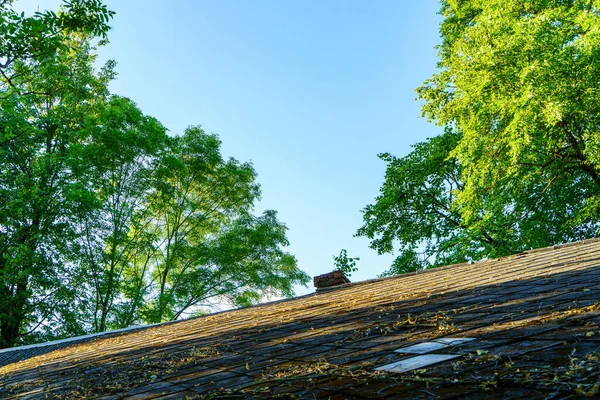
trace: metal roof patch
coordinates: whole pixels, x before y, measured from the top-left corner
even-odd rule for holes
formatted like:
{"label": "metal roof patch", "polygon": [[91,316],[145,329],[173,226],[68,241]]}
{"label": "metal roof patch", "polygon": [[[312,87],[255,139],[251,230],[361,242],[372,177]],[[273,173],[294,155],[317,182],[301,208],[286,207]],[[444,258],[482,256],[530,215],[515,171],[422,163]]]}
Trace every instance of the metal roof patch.
{"label": "metal roof patch", "polygon": [[470,341],[475,340],[475,338],[441,338],[429,342],[425,342],[394,350],[394,352],[399,353],[425,354],[430,352],[439,350],[444,348],[461,344]]}
{"label": "metal roof patch", "polygon": [[460,357],[460,355],[446,354],[427,354],[413,357],[389,364],[374,369],[377,371],[383,371],[401,373],[421,368]]}

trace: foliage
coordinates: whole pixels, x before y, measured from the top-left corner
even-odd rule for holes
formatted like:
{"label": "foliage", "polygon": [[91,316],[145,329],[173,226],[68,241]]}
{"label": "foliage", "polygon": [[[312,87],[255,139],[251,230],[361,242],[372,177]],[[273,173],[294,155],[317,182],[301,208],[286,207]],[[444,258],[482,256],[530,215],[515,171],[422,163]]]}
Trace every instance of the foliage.
{"label": "foliage", "polygon": [[341,249],[339,256],[333,256],[335,269],[343,272],[346,276],[350,277],[352,273],[358,270],[356,263],[361,259],[358,257],[348,257],[346,249]]}
{"label": "foliage", "polygon": [[420,144],[406,157],[398,158],[385,154],[380,157],[388,163],[385,182],[375,204],[365,208],[365,225],[357,232],[372,239],[372,246],[381,253],[392,252],[396,243],[400,254],[389,272],[398,273],[476,258],[501,256],[521,251],[596,236],[599,225],[598,131],[599,125],[600,13],[597,3],[573,0],[529,2],[516,1],[443,0],[442,5],[443,22],[441,26],[440,71],[416,91],[424,102],[423,114],[447,129],[444,134]]}
{"label": "foliage", "polygon": [[[114,14],[99,0],[77,0],[65,1],[61,10],[58,14],[52,11],[35,12],[33,16],[27,16],[23,13],[19,14],[11,7],[12,0],[1,0],[0,5],[0,83],[4,97],[10,94],[19,96],[44,93],[37,89],[24,87],[25,82],[32,79],[42,70],[51,68],[56,64],[57,60],[78,46],[77,41],[73,41],[74,36],[91,38],[98,37],[105,39],[109,28],[108,23]],[[9,126],[3,126],[0,132],[0,145],[18,133]]]}
{"label": "foliage", "polygon": [[[31,330],[44,331],[50,337],[68,332],[81,333],[68,310],[74,302],[75,286],[69,284],[74,276],[73,265],[68,262],[71,254],[76,252],[74,223],[78,214],[85,213],[97,207],[97,201],[93,193],[79,177],[83,168],[81,148],[88,139],[84,127],[95,103],[106,99],[105,74],[96,75],[91,67],[94,59],[93,51],[85,37],[72,36],[68,47],[77,51],[61,51],[55,58],[61,62],[35,64],[15,58],[4,73],[11,78],[0,81],[0,131],[5,132],[4,141],[0,147],[0,244],[2,256],[0,260],[0,324],[1,346],[11,345],[22,334],[25,327]],[[36,74],[24,73],[33,65]]]}
{"label": "foliage", "polygon": [[[88,143],[82,150],[88,166],[85,182],[101,204],[91,212],[83,213],[78,221],[80,255],[77,259],[83,285],[87,286],[91,295],[87,300],[87,310],[92,311],[88,318],[93,324],[93,330],[100,332],[115,324],[117,317],[131,322],[131,317],[125,318],[121,299],[126,270],[137,257],[137,253],[147,251],[139,232],[132,233],[131,229],[139,215],[146,207],[148,188],[151,184],[152,171],[158,157],[168,140],[165,128],[153,118],[145,115],[129,99],[113,96],[108,101],[96,107],[95,113],[88,122],[92,143]],[[122,322],[119,327],[130,325]]]}
{"label": "foliage", "polygon": [[[600,83],[597,78],[600,73],[600,10],[596,1],[550,1],[530,2],[493,0],[489,1],[442,1],[442,12],[445,18],[441,27],[443,42],[440,48],[440,71],[419,89],[419,96],[425,100],[424,114],[442,125],[452,124],[464,135],[452,153],[464,168],[462,175],[465,185],[458,198],[463,218],[469,223],[482,216],[488,219],[497,217],[502,211],[499,206],[486,204],[489,191],[525,193],[529,196],[547,197],[552,189],[564,185],[559,191],[574,189],[577,198],[570,213],[578,225],[595,224],[600,181],[598,175],[600,111]],[[528,192],[532,182],[539,182],[534,191]]]}
{"label": "foliage", "polygon": [[136,297],[145,299],[139,312],[144,322],[158,322],[176,318],[210,305],[212,301],[227,301],[236,306],[247,306],[255,303],[265,295],[292,295],[292,284],[308,282],[308,276],[297,269],[295,258],[280,249],[288,244],[285,234],[286,227],[276,219],[276,211],[268,210],[258,217],[252,214],[252,208],[260,193],[253,167],[248,163],[240,163],[234,159],[223,159],[220,153],[220,142],[216,136],[207,134],[198,127],[189,127],[184,135],[174,139],[154,174],[154,186],[149,194],[148,211],[135,228],[142,231],[150,240],[150,250],[143,264],[144,271],[138,270],[129,272],[146,283],[131,292]]}
{"label": "foliage", "polygon": [[374,204],[367,206],[363,211],[365,224],[357,231],[357,235],[364,236],[372,239],[371,246],[381,254],[397,251],[400,253],[392,265],[390,273],[403,273],[456,262],[464,260],[468,257],[477,257],[479,248],[485,243],[483,234],[475,239],[463,226],[458,211],[453,207],[454,191],[463,187],[460,178],[461,168],[455,160],[447,158],[449,153],[460,139],[460,135],[447,129],[444,134],[414,146],[414,150],[406,157],[398,158],[386,153],[378,156],[388,163],[384,183]]}
{"label": "foliage", "polygon": [[142,113],[132,100],[109,93],[108,84],[115,76],[113,60],[98,71],[94,68],[97,46],[103,43],[112,13],[98,0],[68,0],[58,14],[51,12],[36,13],[31,17],[15,14],[8,1],[0,2],[0,217],[0,347],[129,326],[136,323],[163,321],[205,311],[215,303],[229,302],[237,306],[251,305],[268,296],[291,296],[294,284],[305,284],[309,278],[297,268],[295,258],[282,249],[287,246],[286,229],[272,210],[254,216],[253,206],[261,194],[252,165],[221,157],[219,139],[193,126],[181,136],[169,137],[159,121]]}

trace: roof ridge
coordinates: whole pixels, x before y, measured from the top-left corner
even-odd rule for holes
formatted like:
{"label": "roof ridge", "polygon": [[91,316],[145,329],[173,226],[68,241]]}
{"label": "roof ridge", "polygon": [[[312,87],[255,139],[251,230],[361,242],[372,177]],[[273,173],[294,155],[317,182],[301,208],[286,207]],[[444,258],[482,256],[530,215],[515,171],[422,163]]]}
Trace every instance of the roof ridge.
{"label": "roof ridge", "polygon": [[415,271],[397,275],[389,276],[342,284],[337,286],[321,288],[317,291],[290,298],[279,299],[245,307],[223,310],[201,316],[197,316],[185,319],[146,325],[137,325],[132,327],[85,335],[51,341],[3,349],[0,349],[0,354],[23,350],[53,346],[63,344],[77,344],[92,339],[109,337],[123,333],[129,333],[129,331],[138,331],[165,325],[170,324],[184,323],[189,321],[216,316],[225,313],[256,308],[267,307],[275,304],[289,302],[308,297],[315,296],[344,288],[353,287],[388,280],[395,280],[454,268],[468,265],[472,265],[488,261],[493,261],[497,262],[519,257],[528,254],[535,254],[579,245],[592,243],[600,241],[600,237],[585,239],[575,242],[563,243],[542,248],[527,250],[522,252],[496,258],[484,259],[473,262],[466,262],[446,265],[438,267]]}
{"label": "roof ridge", "polygon": [[[479,263],[489,261],[503,261],[529,254],[533,254],[575,246],[584,244],[588,244],[600,241],[600,237],[584,239],[574,242],[570,242],[562,243],[541,248],[525,250],[521,252],[504,256],[491,258],[486,258],[475,261],[469,261],[461,263],[450,264],[437,267],[414,271],[401,274],[365,280],[364,281],[352,282],[330,287],[320,288],[316,293],[325,292],[342,288],[377,282],[385,280],[390,280],[429,273],[436,271],[445,270],[461,266],[478,264]],[[262,303],[266,305],[271,303]]]}

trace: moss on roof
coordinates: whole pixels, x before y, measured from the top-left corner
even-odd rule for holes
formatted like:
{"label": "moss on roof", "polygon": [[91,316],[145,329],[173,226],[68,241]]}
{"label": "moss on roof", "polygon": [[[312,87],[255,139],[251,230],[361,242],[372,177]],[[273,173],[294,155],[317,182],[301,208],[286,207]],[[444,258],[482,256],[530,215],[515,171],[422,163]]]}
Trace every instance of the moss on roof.
{"label": "moss on roof", "polygon": [[[434,395],[444,398],[538,398],[594,395],[598,392],[600,329],[600,240],[591,240],[528,252],[504,258],[451,266],[419,273],[351,284],[301,297],[154,327],[72,345],[5,366],[0,368],[0,398],[197,398],[201,399],[280,398],[430,398]],[[455,354],[457,358],[399,374],[375,369],[416,356],[400,351],[403,347],[447,337],[475,338],[434,352],[438,354]]]}

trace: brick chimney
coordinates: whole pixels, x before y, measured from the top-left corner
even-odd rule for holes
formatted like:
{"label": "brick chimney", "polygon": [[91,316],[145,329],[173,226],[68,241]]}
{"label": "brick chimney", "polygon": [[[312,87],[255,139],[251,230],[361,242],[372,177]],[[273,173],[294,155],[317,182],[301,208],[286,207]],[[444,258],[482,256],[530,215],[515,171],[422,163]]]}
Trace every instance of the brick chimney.
{"label": "brick chimney", "polygon": [[318,290],[331,287],[336,286],[347,283],[350,283],[350,281],[345,275],[342,271],[337,270],[332,272],[314,277],[314,285]]}

